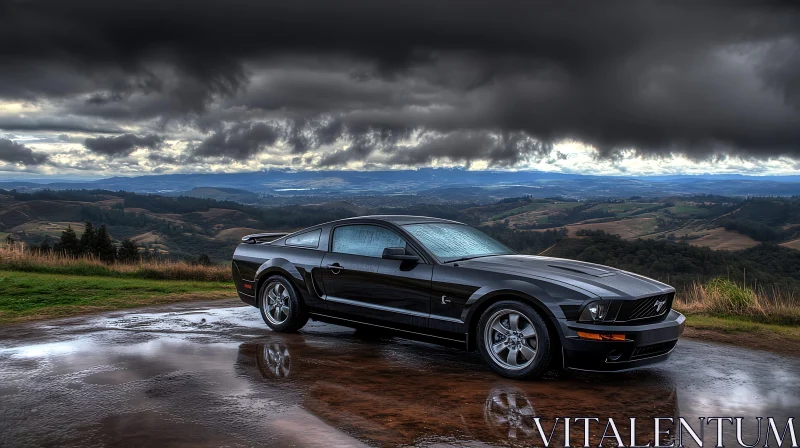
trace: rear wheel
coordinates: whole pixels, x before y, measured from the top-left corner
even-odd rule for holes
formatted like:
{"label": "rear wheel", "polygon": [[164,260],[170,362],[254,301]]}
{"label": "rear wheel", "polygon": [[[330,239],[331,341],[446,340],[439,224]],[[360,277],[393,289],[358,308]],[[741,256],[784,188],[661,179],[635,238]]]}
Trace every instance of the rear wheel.
{"label": "rear wheel", "polygon": [[515,301],[501,301],[490,306],[482,315],[478,324],[478,348],[483,358],[495,372],[506,377],[516,379],[540,378],[548,369],[552,355],[550,334],[542,317],[529,305]]}
{"label": "rear wheel", "polygon": [[270,277],[264,282],[259,295],[259,308],[264,321],[273,330],[281,332],[294,332],[303,327],[308,322],[308,316],[303,302],[290,282],[282,276],[276,275]]}

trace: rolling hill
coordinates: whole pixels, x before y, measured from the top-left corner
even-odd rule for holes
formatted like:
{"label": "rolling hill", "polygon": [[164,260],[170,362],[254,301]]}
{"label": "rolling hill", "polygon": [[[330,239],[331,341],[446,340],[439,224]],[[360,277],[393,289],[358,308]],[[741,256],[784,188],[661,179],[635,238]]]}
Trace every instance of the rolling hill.
{"label": "rolling hill", "polygon": [[473,202],[425,203],[425,198],[417,196],[394,207],[390,196],[376,196],[376,201],[384,206],[366,206],[338,200],[291,206],[277,204],[272,207],[203,197],[207,195],[245,199],[251,193],[214,187],[196,189],[193,196],[162,196],[100,190],[74,190],[22,192],[0,190],[0,236],[11,235],[13,239],[34,246],[46,239],[53,243],[63,229],[70,225],[80,234],[86,221],[107,225],[115,242],[129,237],[150,253],[173,258],[186,258],[205,253],[215,261],[227,261],[242,235],[263,231],[288,231],[339,218],[376,213],[428,215],[457,220],[498,232],[510,231],[522,246],[541,251],[548,247],[537,234],[558,229],[573,237],[596,231],[619,235],[627,241],[646,240],[677,242],[718,250],[737,251],[758,247],[763,243],[794,249],[800,248],[800,198],[734,198],[708,195],[661,198],[632,197],[627,199],[583,200],[557,198],[541,199],[527,196],[503,199],[487,204]]}

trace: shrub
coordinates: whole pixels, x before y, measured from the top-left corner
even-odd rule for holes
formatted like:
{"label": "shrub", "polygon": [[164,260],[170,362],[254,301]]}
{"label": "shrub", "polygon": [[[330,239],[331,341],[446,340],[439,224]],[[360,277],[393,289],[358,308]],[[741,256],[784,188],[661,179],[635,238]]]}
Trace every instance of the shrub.
{"label": "shrub", "polygon": [[679,291],[673,306],[681,311],[722,316],[741,316],[758,322],[790,325],[800,325],[800,299],[793,291],[778,287],[752,289],[736,283],[725,277],[717,277],[705,283],[696,282],[689,287]]}
{"label": "shrub", "polygon": [[753,290],[736,284],[729,279],[721,277],[717,277],[706,283],[705,288],[710,294],[714,301],[713,305],[717,312],[733,314],[743,314],[756,307],[758,303],[756,299],[756,295]]}

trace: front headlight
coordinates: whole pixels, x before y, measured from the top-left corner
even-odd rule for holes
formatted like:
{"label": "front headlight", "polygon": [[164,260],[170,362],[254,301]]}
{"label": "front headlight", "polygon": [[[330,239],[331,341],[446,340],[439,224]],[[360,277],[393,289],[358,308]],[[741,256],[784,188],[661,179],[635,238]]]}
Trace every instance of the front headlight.
{"label": "front headlight", "polygon": [[579,319],[580,322],[594,322],[603,321],[607,314],[609,307],[609,302],[596,301],[590,303],[584,307]]}

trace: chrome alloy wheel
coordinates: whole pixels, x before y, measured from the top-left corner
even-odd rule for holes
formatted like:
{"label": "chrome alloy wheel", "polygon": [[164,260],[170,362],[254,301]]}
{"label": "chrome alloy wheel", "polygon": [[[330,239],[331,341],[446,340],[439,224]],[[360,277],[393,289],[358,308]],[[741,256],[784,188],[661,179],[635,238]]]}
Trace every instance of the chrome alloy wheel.
{"label": "chrome alloy wheel", "polygon": [[261,299],[261,304],[262,310],[271,324],[278,325],[283,324],[291,316],[290,297],[287,289],[281,282],[275,281],[267,286],[264,290],[264,294]]}
{"label": "chrome alloy wheel", "polygon": [[520,370],[530,365],[536,357],[538,342],[536,331],[530,320],[518,311],[510,309],[504,309],[498,311],[491,316],[485,330],[484,343],[487,351],[496,363],[505,369]]}

